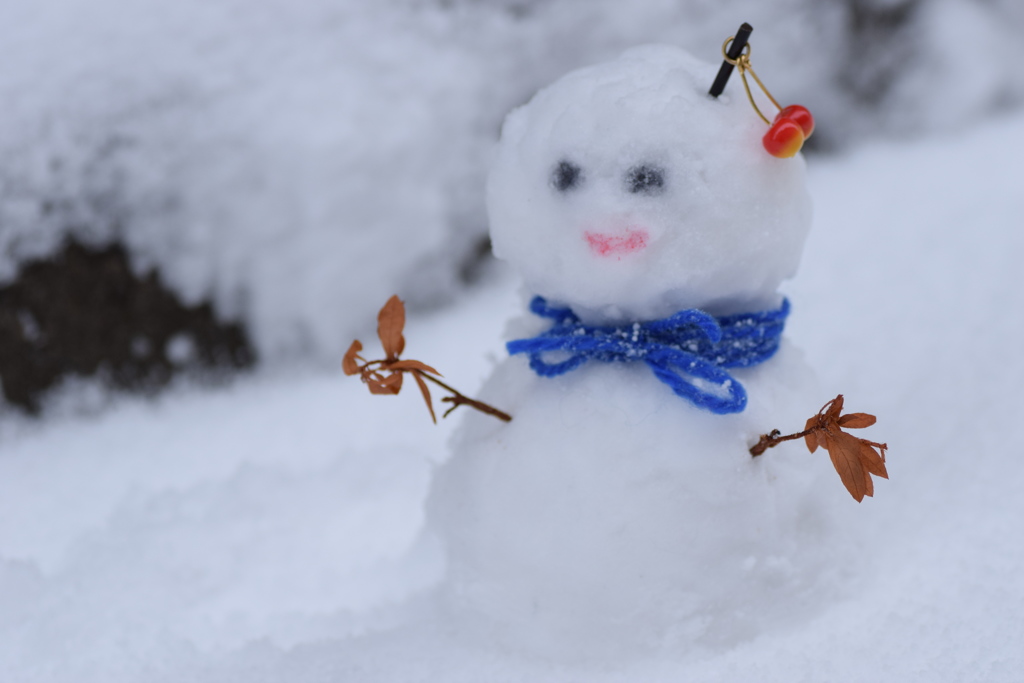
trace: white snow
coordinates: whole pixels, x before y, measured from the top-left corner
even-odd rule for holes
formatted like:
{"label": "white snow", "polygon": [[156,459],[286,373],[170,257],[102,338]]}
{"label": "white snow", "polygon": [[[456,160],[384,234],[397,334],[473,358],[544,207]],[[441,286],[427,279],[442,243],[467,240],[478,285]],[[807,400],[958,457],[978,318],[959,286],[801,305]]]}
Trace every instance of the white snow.
{"label": "white snow", "polygon": [[509,646],[561,660],[604,661],[710,646],[733,646],[764,630],[806,620],[845,593],[853,567],[853,550],[862,545],[847,521],[834,521],[847,502],[827,457],[808,460],[796,448],[754,461],[747,449],[769,425],[801,425],[814,412],[820,395],[799,351],[787,346],[763,366],[734,374],[746,388],[751,401],[741,414],[721,416],[694,407],[657,380],[645,364],[591,364],[556,379],[536,377],[521,356],[504,362],[480,391],[481,400],[501,406],[515,416],[508,426],[470,416],[455,441],[451,458],[437,472],[428,503],[429,532],[442,540],[452,577],[443,590],[453,612]]}
{"label": "white snow", "polygon": [[[1024,250],[1016,150],[1024,149],[1024,118],[1016,114],[961,134],[909,143],[880,144],[808,165],[816,216],[800,273],[785,289],[795,308],[787,332],[820,376],[823,401],[843,391],[850,409],[876,413],[880,423],[865,433],[890,443],[889,480],[860,506],[849,499],[836,477],[823,483],[846,507],[863,556],[841,598],[828,603],[813,617],[774,627],[737,644],[592,664],[568,664],[524,657],[457,623],[437,618],[427,595],[446,570],[435,548],[417,542],[432,462],[445,459],[452,423],[433,428],[417,394],[371,398],[357,380],[334,374],[261,373],[219,390],[178,389],[155,400],[119,398],[88,414],[65,411],[40,424],[7,417],[0,424],[0,667],[5,681],[117,682],[550,681],[897,681],[902,682],[1017,681],[1024,664],[1024,548],[1019,541],[1024,513],[1024,455],[1016,429],[1022,409],[1024,298],[1018,279]],[[407,355],[435,365],[461,390],[472,393],[498,357],[504,321],[522,312],[514,281],[505,275],[445,312],[412,317]],[[787,458],[825,458],[794,445]],[[848,533],[841,527],[832,543],[844,544]]]}
{"label": "white snow", "polygon": [[488,186],[488,214],[495,255],[509,262],[523,278],[528,291],[569,306],[586,320],[619,322],[663,318],[688,307],[719,314],[775,308],[779,284],[795,272],[812,218],[802,158],[778,159],[767,153],[760,142],[766,128],[750,106],[736,78],[718,100],[706,95],[718,67],[672,46],[647,46],[630,50],[617,59],[570,73],[542,91],[507,118]]}

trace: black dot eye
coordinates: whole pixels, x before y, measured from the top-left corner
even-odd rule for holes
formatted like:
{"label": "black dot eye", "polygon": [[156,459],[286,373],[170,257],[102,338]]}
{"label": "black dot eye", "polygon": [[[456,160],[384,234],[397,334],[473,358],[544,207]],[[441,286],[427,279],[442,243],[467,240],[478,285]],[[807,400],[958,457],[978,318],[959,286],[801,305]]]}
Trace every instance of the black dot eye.
{"label": "black dot eye", "polygon": [[562,193],[577,188],[582,182],[583,178],[582,169],[578,166],[566,160],[562,160],[557,164],[552,173],[551,179],[551,183],[554,188]]}
{"label": "black dot eye", "polygon": [[635,194],[656,195],[662,193],[665,188],[665,174],[663,169],[652,165],[642,164],[629,169],[626,174],[625,183],[627,191]]}

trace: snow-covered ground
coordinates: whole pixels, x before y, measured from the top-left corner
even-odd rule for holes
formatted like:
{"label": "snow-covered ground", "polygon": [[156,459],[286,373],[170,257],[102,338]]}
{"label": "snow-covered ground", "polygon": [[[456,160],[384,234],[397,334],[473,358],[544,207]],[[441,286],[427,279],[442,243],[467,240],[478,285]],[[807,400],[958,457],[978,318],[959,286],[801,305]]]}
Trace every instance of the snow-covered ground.
{"label": "snow-covered ground", "polygon": [[[5,416],[0,432],[0,679],[19,683],[339,681],[1016,681],[1024,667],[1024,446],[1015,430],[1024,402],[1018,387],[1023,383],[1024,291],[1017,280],[1024,260],[1023,202],[1017,165],[1024,148],[1024,116],[1017,114],[953,137],[875,145],[809,164],[817,217],[799,276],[785,288],[795,307],[787,335],[805,350],[825,389],[821,402],[843,391],[849,408],[879,415],[871,436],[888,442],[890,477],[854,513],[868,560],[849,597],[827,607],[811,621],[767,632],[730,649],[683,651],[653,659],[578,666],[531,660],[465,633],[435,614],[429,592],[445,573],[442,554],[418,537],[432,464],[446,457],[446,441],[458,420],[433,427],[417,394],[371,398],[359,382],[337,373],[268,369],[215,390],[179,387],[154,400],[124,397],[88,402],[89,387],[72,388],[43,423]],[[500,355],[503,324],[521,309],[514,280],[497,268],[487,282],[446,311],[414,317],[407,328],[408,356],[434,364],[462,391],[473,392]],[[850,500],[836,478],[835,495]]]}

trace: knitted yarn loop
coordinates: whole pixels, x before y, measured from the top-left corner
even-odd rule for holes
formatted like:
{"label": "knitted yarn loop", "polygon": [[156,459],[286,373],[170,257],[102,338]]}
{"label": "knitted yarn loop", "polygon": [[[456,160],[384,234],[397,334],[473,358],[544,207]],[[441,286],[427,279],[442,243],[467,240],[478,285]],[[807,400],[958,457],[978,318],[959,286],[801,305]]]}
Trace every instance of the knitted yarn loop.
{"label": "knitted yarn loop", "polygon": [[[685,309],[663,319],[620,326],[596,326],[584,324],[570,309],[549,306],[544,298],[537,296],[531,301],[530,310],[535,314],[555,321],[550,329],[535,337],[507,342],[509,354],[528,354],[531,368],[540,376],[552,377],[564,374],[591,360],[606,362],[645,362],[658,379],[669,386],[676,394],[713,413],[722,414],[741,412],[747,404],[746,390],[725,369],[756,365],[772,357],[778,349],[786,318],[790,310],[789,301],[784,299],[780,309],[716,317],[697,309]],[[549,362],[543,356],[560,352],[561,360]]]}

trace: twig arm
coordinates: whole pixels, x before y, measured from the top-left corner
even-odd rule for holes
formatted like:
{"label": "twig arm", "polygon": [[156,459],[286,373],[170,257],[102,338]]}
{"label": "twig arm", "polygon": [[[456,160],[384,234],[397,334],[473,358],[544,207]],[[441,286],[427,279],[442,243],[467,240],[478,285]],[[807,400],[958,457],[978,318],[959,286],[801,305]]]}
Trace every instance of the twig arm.
{"label": "twig arm", "polygon": [[778,430],[774,430],[768,434],[761,435],[760,439],[757,444],[750,448],[751,455],[756,457],[764,453],[767,449],[775,446],[783,442],[806,437],[816,429],[812,428],[798,433],[787,435],[782,435]]}
{"label": "twig arm", "polygon": [[460,392],[437,378],[425,373],[421,373],[424,378],[450,392],[453,395],[441,399],[445,402],[453,404],[443,415],[444,418],[460,405],[467,405],[486,414],[493,416],[506,422],[510,422],[513,418],[506,413],[487,404],[465,396]]}

